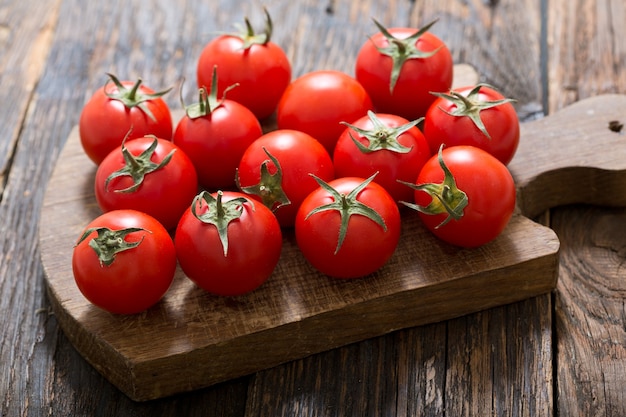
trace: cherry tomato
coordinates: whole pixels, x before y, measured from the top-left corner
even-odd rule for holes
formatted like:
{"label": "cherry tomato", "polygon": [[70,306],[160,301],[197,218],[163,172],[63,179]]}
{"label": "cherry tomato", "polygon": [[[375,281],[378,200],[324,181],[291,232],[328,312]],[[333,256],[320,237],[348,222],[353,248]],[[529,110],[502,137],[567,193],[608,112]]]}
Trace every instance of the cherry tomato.
{"label": "cherry tomato", "polygon": [[370,112],[368,116],[364,116],[348,126],[340,136],[334,151],[333,160],[336,177],[353,176],[365,178],[379,172],[374,181],[384,187],[396,201],[411,200],[414,192],[399,181],[414,181],[426,161],[430,158],[431,154],[427,143],[423,135],[416,125],[421,119],[410,122],[400,116]]}
{"label": "cherry tomato", "polygon": [[[214,82],[209,93],[203,87],[199,91],[199,102],[186,107],[186,114],[178,123],[174,133],[173,142],[183,150],[192,160],[197,172],[200,185],[211,190],[234,188],[237,167],[244,152],[251,143],[263,134],[262,127],[258,120],[250,110],[238,102],[226,98],[218,99],[217,94],[217,88],[218,82]],[[213,68],[213,79],[217,81],[217,68]],[[229,93],[236,90],[237,88],[229,89]]]}
{"label": "cherry tomato", "polygon": [[334,169],[331,157],[321,143],[306,133],[294,130],[280,129],[267,133],[252,143],[245,152],[241,159],[238,170],[238,185],[240,189],[273,210],[281,226],[289,227],[294,225],[296,213],[300,204],[309,193],[319,186],[311,174],[328,181],[334,178]]}
{"label": "cherry tomato", "polygon": [[177,265],[175,247],[169,234],[157,220],[147,214],[134,210],[115,210],[103,214],[94,220],[85,228],[74,249],[72,259],[72,268],[76,284],[83,295],[93,304],[109,312],[119,314],[133,314],[141,312],[156,304],[165,294],[172,283]]}
{"label": "cherry tomato", "polygon": [[430,92],[444,92],[450,90],[453,79],[453,61],[450,51],[442,40],[428,31],[434,22],[418,30],[402,27],[387,29],[375,21],[379,31],[363,44],[358,53],[355,65],[355,76],[368,93],[378,112],[394,114],[412,120],[425,116],[430,104],[436,99]]}
{"label": "cherry tomato", "polygon": [[416,181],[411,187],[415,189],[414,198],[415,204],[407,203],[408,206],[418,211],[419,215],[426,226],[434,235],[446,242],[461,247],[472,248],[484,245],[499,236],[509,222],[515,207],[516,191],[512,176],[504,164],[484,150],[471,146],[456,146],[441,150],[424,165]]}
{"label": "cherry tomato", "polygon": [[264,119],[273,114],[283,92],[291,80],[291,65],[283,49],[278,45],[271,41],[272,29],[272,23],[269,13],[265,10],[266,20],[266,27],[264,32],[256,35],[247,18],[245,30],[238,34],[222,35],[209,42],[201,52],[197,66],[197,78],[198,86],[210,89],[212,85],[212,72],[215,65],[221,69],[221,75],[218,84],[218,94],[220,95],[234,83],[240,86],[229,93],[229,98],[247,107],[260,119]]}
{"label": "cherry tomato", "polygon": [[182,214],[188,207],[198,191],[197,175],[191,159],[180,149],[170,141],[150,136],[124,141],[121,148],[111,152],[98,167],[95,178],[95,194],[98,205],[104,212],[119,209],[134,209],[148,214],[154,217],[168,230],[174,230]]}
{"label": "cherry tomato", "polygon": [[248,199],[245,194],[229,191],[219,191],[213,194],[203,191],[196,198],[181,219],[176,231],[174,240],[180,266],[187,276],[201,288],[213,294],[224,296],[235,296],[250,292],[262,285],[270,277],[278,262],[282,246],[282,233],[279,224],[272,212],[262,204]]}
{"label": "cherry tomato", "polygon": [[427,113],[423,127],[423,131],[432,152],[436,152],[443,143],[447,147],[459,145],[470,145],[478,147],[490,153],[506,165],[511,161],[518,147],[520,135],[520,127],[519,120],[511,99],[506,98],[495,89],[483,84],[464,87],[448,93],[439,93]]}
{"label": "cherry tomato", "polygon": [[327,183],[320,181],[320,186],[303,201],[296,216],[295,231],[297,244],[304,256],[312,266],[322,273],[335,278],[347,279],[363,277],[380,269],[391,257],[395,251],[400,237],[401,222],[399,208],[395,201],[386,190],[372,180],[374,176],[365,179],[354,177],[346,177],[338,178]]}
{"label": "cherry tomato", "polygon": [[318,70],[306,74],[293,81],[286,89],[278,105],[277,114],[277,125],[279,129],[291,129],[303,131],[321,142],[328,151],[332,155],[335,144],[344,128],[340,123],[344,121],[353,121],[367,114],[367,110],[373,110],[372,101],[361,84],[352,77],[342,72],[331,70]]}
{"label": "cherry tomato", "polygon": [[169,141],[172,137],[173,123],[169,107],[161,97],[169,91],[156,92],[143,84],[141,79],[135,82],[127,81],[119,81],[114,75],[109,74],[110,80],[101,88],[97,90],[84,106],[79,119],[79,132],[81,144],[88,157],[94,162],[98,164],[113,150],[119,147],[126,136],[130,139],[141,137],[151,134]]}

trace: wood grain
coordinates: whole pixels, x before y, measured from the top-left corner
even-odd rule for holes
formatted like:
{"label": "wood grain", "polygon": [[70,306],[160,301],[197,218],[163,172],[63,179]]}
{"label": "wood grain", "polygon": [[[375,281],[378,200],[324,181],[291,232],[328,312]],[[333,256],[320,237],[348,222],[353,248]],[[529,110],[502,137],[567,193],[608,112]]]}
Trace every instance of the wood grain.
{"label": "wood grain", "polygon": [[563,259],[560,270],[561,282],[555,305],[557,331],[559,335],[557,342],[558,364],[559,396],[569,400],[559,400],[559,409],[564,415],[609,416],[626,415],[626,393],[624,386],[626,371],[626,340],[624,300],[626,296],[626,284],[624,280],[626,252],[626,214],[623,209],[595,208],[587,206],[579,206],[554,211],[553,223],[564,243],[562,255]]}
{"label": "wood grain", "polygon": [[[327,278],[313,270],[298,251],[293,235],[286,234],[280,263],[269,282],[250,295],[236,298],[212,297],[194,286],[179,270],[172,288],[158,306],[139,316],[116,316],[100,311],[83,298],[73,280],[71,269],[72,246],[86,224],[100,214],[92,192],[95,167],[84,154],[75,128],[70,136],[49,184],[42,211],[42,221],[49,226],[40,235],[42,259],[54,311],[66,334],[87,360],[130,397],[137,400],[152,399],[217,383],[308,355],[400,329],[443,320],[491,307],[509,303],[550,291],[555,286],[559,244],[551,230],[516,215],[500,238],[478,250],[460,250],[441,243],[423,228],[415,212],[405,212],[401,242],[394,256],[382,270],[365,279],[349,282]],[[78,179],[72,173],[76,171],[93,173]],[[258,345],[268,349],[262,356],[257,353]],[[156,346],[151,343],[156,337],[161,342]]]}

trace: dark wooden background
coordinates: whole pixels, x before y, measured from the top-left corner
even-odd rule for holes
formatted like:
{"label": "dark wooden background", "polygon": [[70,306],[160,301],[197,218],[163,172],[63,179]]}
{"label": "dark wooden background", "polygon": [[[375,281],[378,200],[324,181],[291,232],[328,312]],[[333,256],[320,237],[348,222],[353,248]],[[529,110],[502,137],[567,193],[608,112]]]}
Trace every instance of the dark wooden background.
{"label": "dark wooden background", "polygon": [[[168,415],[209,416],[554,416],[626,416],[626,269],[626,210],[585,206],[555,208],[537,220],[550,225],[562,240],[560,281],[554,293],[445,322],[409,329],[316,355],[203,390],[145,403],[134,403],[105,380],[73,349],[49,312],[37,240],[40,210],[47,179],[87,97],[106,80],[105,72],[113,72],[125,78],[141,78],[154,87],[179,86],[181,79],[194,80],[196,59],[206,41],[248,15],[256,26],[262,24],[262,6],[267,7],[275,21],[274,40],[284,47],[293,64],[294,77],[315,69],[338,69],[351,73],[357,48],[373,33],[372,16],[388,26],[420,26],[438,17],[433,31],[449,45],[456,63],[470,63],[484,80],[517,100],[517,110],[524,121],[544,117],[580,99],[607,92],[626,93],[626,7],[623,0],[343,0],[191,1],[146,0],[87,2],[78,0],[22,1],[0,0],[0,332],[0,414],[8,416],[62,415],[85,416],[145,416]],[[167,96],[172,108],[179,108],[177,92]],[[193,89],[186,88],[187,101],[192,100]]]}

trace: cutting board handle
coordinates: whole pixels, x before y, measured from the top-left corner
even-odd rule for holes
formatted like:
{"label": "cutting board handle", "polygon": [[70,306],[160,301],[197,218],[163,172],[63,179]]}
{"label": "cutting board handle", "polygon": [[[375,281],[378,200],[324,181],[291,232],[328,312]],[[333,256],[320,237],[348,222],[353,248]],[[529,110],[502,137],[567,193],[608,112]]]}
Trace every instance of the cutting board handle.
{"label": "cutting board handle", "polygon": [[611,122],[626,123],[626,95],[608,94],[593,97],[579,101],[547,117],[534,121],[522,123],[520,143],[516,155],[510,163],[509,168],[517,184],[518,198],[518,207],[523,215],[533,218],[550,208],[569,204],[584,203],[603,206],[626,206],[626,133],[609,128]]}

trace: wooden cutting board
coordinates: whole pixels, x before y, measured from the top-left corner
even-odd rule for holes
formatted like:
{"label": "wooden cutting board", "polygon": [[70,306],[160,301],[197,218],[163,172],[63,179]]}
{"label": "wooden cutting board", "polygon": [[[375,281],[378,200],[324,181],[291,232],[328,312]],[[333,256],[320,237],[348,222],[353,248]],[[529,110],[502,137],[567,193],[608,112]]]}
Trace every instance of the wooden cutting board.
{"label": "wooden cutting board", "polygon": [[204,387],[336,347],[413,326],[435,322],[546,293],[555,288],[557,280],[559,241],[553,231],[527,219],[550,207],[577,201],[626,206],[626,137],[608,129],[608,121],[626,116],[626,96],[610,95],[585,100],[544,119],[523,124],[520,148],[510,167],[518,186],[519,210],[499,239],[475,250],[457,249],[439,241],[422,227],[416,212],[404,212],[401,243],[391,261],[377,273],[360,280],[344,281],[327,278],[312,269],[298,251],[293,234],[286,232],[280,263],[269,281],[250,295],[233,298],[214,297],[197,288],[178,270],[172,287],[161,303],[141,315],[115,316],[92,306],[81,294],[72,279],[71,259],[74,242],[89,221],[101,214],[93,193],[95,166],[82,152],[77,129],[72,130],[48,185],[41,214],[40,233],[41,257],[53,310],[62,329],[82,356],[129,397],[139,402]]}

